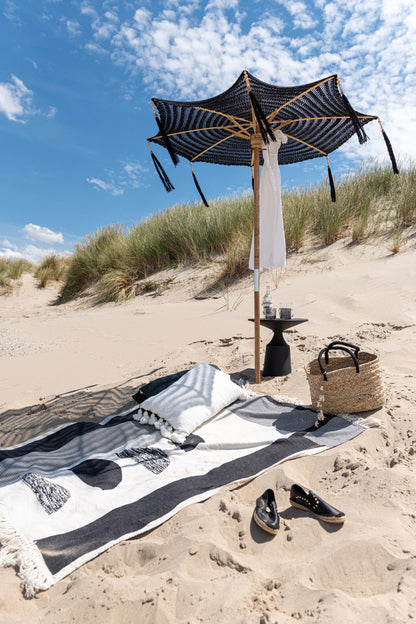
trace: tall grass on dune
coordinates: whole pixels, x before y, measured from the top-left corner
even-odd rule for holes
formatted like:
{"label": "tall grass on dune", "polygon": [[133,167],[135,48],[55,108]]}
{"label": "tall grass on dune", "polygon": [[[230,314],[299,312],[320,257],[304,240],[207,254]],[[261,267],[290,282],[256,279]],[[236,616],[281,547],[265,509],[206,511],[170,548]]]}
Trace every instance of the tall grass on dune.
{"label": "tall grass on dune", "polygon": [[313,187],[306,188],[295,188],[282,192],[282,203],[285,231],[286,247],[288,252],[294,252],[298,251],[302,248],[305,238],[311,227],[312,221],[312,215],[314,211],[314,190]]}
{"label": "tall grass on dune", "polygon": [[[199,261],[211,256],[226,253],[235,234],[240,230],[248,232],[253,220],[253,201],[250,195],[243,196],[238,198],[212,201],[208,209],[200,203],[194,204],[187,204],[156,213],[127,231],[122,225],[108,226],[87,237],[78,244],[68,269],[67,277],[59,296],[60,303],[69,300],[79,295],[89,286],[93,285],[105,300],[116,300],[120,298],[116,293],[119,285],[124,294],[121,298],[127,298],[134,295],[136,281],[164,268],[173,267],[188,261]],[[109,293],[113,290],[114,296]]]}
{"label": "tall grass on dune", "polygon": [[28,272],[32,272],[34,268],[30,262],[22,258],[4,258],[0,257],[0,294],[11,294],[15,288],[19,287],[20,283],[19,281],[23,274]]}
{"label": "tall grass on dune", "polygon": [[38,281],[39,287],[44,288],[52,281],[62,281],[66,276],[67,269],[70,261],[68,257],[59,256],[57,253],[51,253],[43,259],[35,269],[34,276]]}
{"label": "tall grass on dune", "polygon": [[391,199],[391,203],[395,208],[395,214],[394,216],[396,227],[403,228],[409,227],[415,224],[416,220],[416,168],[415,166],[408,170],[407,174],[401,182],[392,187],[390,194]]}
{"label": "tall grass on dune", "polygon": [[[247,270],[252,235],[254,210],[252,193],[240,196],[211,201],[208,208],[201,203],[186,204],[157,212],[130,229],[120,225],[107,226],[90,235],[78,244],[70,261],[58,301],[63,302],[75,298],[89,287],[104,301],[121,301],[138,294],[137,281],[146,278],[154,272],[188,262],[195,262],[216,256],[222,256],[222,268],[218,276],[218,283],[222,284],[243,275]],[[383,235],[402,242],[404,232],[416,222],[416,168],[414,162],[407,163],[399,175],[393,173],[390,166],[374,162],[363,166],[358,172],[352,172],[336,182],[337,202],[332,203],[327,179],[321,185],[287,190],[282,193],[282,201],[287,251],[292,254],[301,250],[307,240],[319,245],[330,245],[341,238],[349,237],[352,242],[361,243],[372,237]],[[398,242],[393,247],[398,250]]]}
{"label": "tall grass on dune", "polygon": [[117,268],[117,263],[121,262],[123,258],[123,252],[121,248],[124,232],[122,226],[107,226],[83,239],[75,247],[75,251],[71,259],[67,272],[65,281],[60,291],[58,299],[59,302],[70,300],[76,297],[80,294],[88,287],[96,282],[110,270]]}
{"label": "tall grass on dune", "polygon": [[[346,211],[347,232],[350,233],[352,242],[360,243],[377,234],[383,225],[385,215],[389,208],[391,191],[395,188],[398,177],[393,172],[390,166],[363,165],[358,172],[347,174],[340,187],[339,197]],[[403,180],[403,174],[399,181],[400,185]]]}

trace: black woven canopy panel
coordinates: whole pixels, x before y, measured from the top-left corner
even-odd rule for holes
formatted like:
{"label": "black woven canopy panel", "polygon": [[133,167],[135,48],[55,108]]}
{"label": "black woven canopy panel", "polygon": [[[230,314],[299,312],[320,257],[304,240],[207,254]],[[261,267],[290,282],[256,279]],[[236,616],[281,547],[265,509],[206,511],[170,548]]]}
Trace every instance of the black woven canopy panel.
{"label": "black woven canopy panel", "polygon": [[[309,84],[291,87],[278,87],[263,82],[247,72],[242,72],[235,84],[222,94],[200,101],[182,102],[153,98],[152,102],[159,116],[161,126],[166,134],[172,150],[192,162],[207,162],[229,165],[252,165],[250,138],[255,131],[257,119],[253,111],[253,101],[258,104],[272,130],[281,129],[288,137],[287,143],[280,146],[279,153],[279,164],[288,164],[327,155],[337,149],[356,133],[361,143],[366,139],[363,127],[378,116],[366,115],[352,109],[341,89],[337,74]],[[148,140],[166,147],[166,139],[159,133]]]}

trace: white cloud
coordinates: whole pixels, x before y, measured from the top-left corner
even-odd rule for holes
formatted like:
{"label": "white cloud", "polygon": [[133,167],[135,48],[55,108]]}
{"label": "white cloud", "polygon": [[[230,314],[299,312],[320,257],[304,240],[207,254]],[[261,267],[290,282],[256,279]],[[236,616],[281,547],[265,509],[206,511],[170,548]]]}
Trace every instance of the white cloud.
{"label": "white cloud", "polygon": [[23,258],[35,264],[39,263],[44,258],[52,254],[65,255],[63,256],[70,255],[71,252],[67,251],[61,251],[57,252],[57,250],[51,247],[47,248],[40,247],[30,244],[19,247],[15,245],[0,247],[0,257],[6,259],[19,258]]}
{"label": "white cloud", "polygon": [[0,257],[4,258],[5,259],[20,258],[24,258],[23,254],[13,248],[9,248],[6,246],[2,248],[0,248]]}
{"label": "white cloud", "polygon": [[36,241],[43,242],[51,244],[55,243],[64,244],[63,234],[54,232],[48,228],[30,223],[25,225],[22,231],[24,232],[26,238]]}
{"label": "white cloud", "polygon": [[81,32],[81,27],[79,22],[75,20],[68,20],[70,19],[66,20],[66,26],[68,31],[71,35],[76,36],[80,34]]}
{"label": "white cloud", "polygon": [[[53,118],[57,111],[56,106],[49,106],[47,113],[37,109],[32,106],[33,96],[33,91],[28,88],[21,79],[12,74],[10,82],[6,83],[0,83],[0,113],[2,113],[11,121],[26,123],[28,116],[38,115],[42,115],[49,119]],[[36,70],[37,66],[34,61],[30,61],[33,65]]]}
{"label": "white cloud", "polygon": [[1,245],[4,247],[14,248],[17,249],[8,239],[4,239],[4,240],[0,242],[0,246]]}
{"label": "white cloud", "polygon": [[94,53],[101,55],[105,55],[108,54],[107,50],[106,50],[101,46],[98,44],[94,42],[90,42],[85,45],[85,47],[89,52]]}
{"label": "white cloud", "polygon": [[100,179],[96,178],[87,178],[86,180],[88,183],[93,185],[96,189],[100,189],[106,191],[110,191],[112,195],[116,196],[124,194],[124,188],[118,187],[113,183],[106,182]]}
{"label": "white cloud", "polygon": [[98,14],[92,6],[87,2],[83,2],[82,6],[81,7],[81,14],[84,15],[91,17],[95,20],[98,19]]}
{"label": "white cloud", "polygon": [[110,11],[106,11],[105,15],[104,15],[106,19],[110,21],[117,22],[119,21],[118,17],[115,12]]}
{"label": "white cloud", "polygon": [[141,179],[142,181],[143,175],[148,171],[137,161],[128,161],[124,166],[124,170],[126,174],[127,178],[125,181],[127,185],[136,188],[142,185]]}
{"label": "white cloud", "polygon": [[[239,8],[245,3],[237,0],[212,0],[204,5],[202,16],[199,6],[172,0],[158,15],[143,7],[135,10],[130,19],[118,22],[116,31],[107,42],[100,41],[101,46],[105,45],[115,63],[127,68],[133,75],[141,71],[145,84],[153,91],[152,95],[169,95],[173,98],[208,97],[231,85],[245,67],[265,81],[287,84],[303,78],[307,81],[319,77],[316,73],[320,66],[314,59],[298,58],[297,50],[290,51],[290,41],[285,32],[285,25],[280,11],[267,10],[260,19],[246,25],[246,13]],[[296,19],[302,18],[302,29],[310,29],[316,22],[307,12],[304,3],[297,0],[291,10]],[[92,35],[96,39],[102,28],[106,28],[109,22],[105,15],[100,17],[96,9],[89,7],[88,12],[91,19]]]}
{"label": "white cloud", "polygon": [[299,0],[293,0],[290,2],[286,2],[283,0],[277,0],[277,3],[284,7],[288,11],[291,16],[293,20],[293,24],[294,28],[310,29],[316,27],[318,23],[317,19],[312,15],[308,9],[307,5],[303,1]]}
{"label": "white cloud", "polygon": [[95,38],[98,39],[108,39],[116,30],[116,25],[110,21],[99,26],[96,30],[94,34]]}
{"label": "white cloud", "polygon": [[[276,64],[259,50],[272,51],[276,44],[275,37],[283,30],[283,22],[278,16],[268,15],[260,22],[255,22],[247,33],[243,33],[237,8],[239,3],[235,0],[231,6],[229,1],[218,0],[206,4],[202,18],[199,22],[194,16],[184,14],[177,5],[174,11],[163,11],[157,18],[146,8],[137,9],[132,19],[119,24],[117,31],[112,37],[108,48],[115,63],[125,66],[133,73],[142,72],[145,83],[155,86],[160,94],[169,90],[179,97],[192,97],[198,92],[209,95],[216,93],[219,88],[228,86],[237,78],[243,67],[255,65],[265,78],[276,77]],[[92,25],[94,36],[99,32],[99,22],[95,16]],[[281,41],[277,46],[283,54],[284,47]]]}
{"label": "white cloud", "polygon": [[0,113],[4,113],[9,120],[23,123],[26,121],[21,117],[23,117],[31,112],[31,104],[33,96],[33,92],[24,85],[23,81],[12,74],[11,81],[8,83],[0,83]]}
{"label": "white cloud", "polygon": [[16,3],[11,0],[6,0],[4,4],[4,7],[3,14],[8,20],[13,21],[19,23],[19,20],[17,16],[17,7]]}
{"label": "white cloud", "polygon": [[53,118],[56,115],[57,109],[55,106],[49,106],[49,109],[47,113],[45,113],[45,116],[49,119]]}
{"label": "white cloud", "polygon": [[151,12],[144,8],[141,8],[136,10],[134,16],[134,20],[137,24],[139,28],[141,28],[146,25],[150,24],[151,19],[152,17]]}
{"label": "white cloud", "polygon": [[101,18],[99,14],[95,8],[86,2],[84,2],[81,8],[81,14],[91,19],[92,23],[91,22],[94,39],[99,40],[105,40],[110,38],[115,33],[117,29],[118,17],[115,10],[110,11],[110,10],[105,11]]}
{"label": "white cloud", "polygon": [[97,189],[109,192],[115,196],[124,194],[125,190],[132,188],[138,188],[143,185],[143,179],[144,175],[148,170],[141,165],[138,161],[132,159],[125,162],[121,162],[117,171],[110,169],[105,170],[107,181],[99,178],[86,178],[86,181]]}

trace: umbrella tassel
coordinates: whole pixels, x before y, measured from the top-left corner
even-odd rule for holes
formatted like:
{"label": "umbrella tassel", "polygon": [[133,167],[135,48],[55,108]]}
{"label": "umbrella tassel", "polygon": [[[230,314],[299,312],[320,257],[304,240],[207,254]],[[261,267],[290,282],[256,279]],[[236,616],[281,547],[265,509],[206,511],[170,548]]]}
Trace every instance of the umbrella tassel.
{"label": "umbrella tassel", "polygon": [[167,192],[171,192],[174,188],[169,178],[158,159],[157,158],[151,150],[151,156],[156,170]]}
{"label": "umbrella tassel", "polygon": [[399,172],[396,161],[392,146],[388,137],[383,128],[382,127],[382,132],[383,136],[390,158],[392,165],[393,171],[395,174],[399,174]]}
{"label": "umbrella tassel", "polygon": [[259,124],[259,127],[264,143],[269,143],[269,136],[272,141],[276,141],[273,131],[268,121],[266,116],[254,94],[250,89],[249,94],[254,113]]}
{"label": "umbrella tassel", "polygon": [[358,137],[359,143],[362,144],[366,142],[368,138],[364,130],[361,126],[357,115],[344,93],[342,93],[342,98],[347,111],[353,125],[356,133]]}
{"label": "umbrella tassel", "polygon": [[193,170],[192,164],[191,162],[191,166],[192,174],[195,185],[202,200],[202,201],[206,207],[209,207],[209,205],[204,195],[200,186]]}
{"label": "umbrella tassel", "polygon": [[328,178],[330,187],[331,197],[332,202],[336,203],[336,194],[334,182],[332,174],[329,163],[329,159],[328,162]]}
{"label": "umbrella tassel", "polygon": [[163,126],[161,121],[158,116],[156,116],[156,120],[158,125],[161,136],[166,148],[168,151],[175,166],[179,163],[179,159],[177,155],[174,150],[172,143],[169,138]]}

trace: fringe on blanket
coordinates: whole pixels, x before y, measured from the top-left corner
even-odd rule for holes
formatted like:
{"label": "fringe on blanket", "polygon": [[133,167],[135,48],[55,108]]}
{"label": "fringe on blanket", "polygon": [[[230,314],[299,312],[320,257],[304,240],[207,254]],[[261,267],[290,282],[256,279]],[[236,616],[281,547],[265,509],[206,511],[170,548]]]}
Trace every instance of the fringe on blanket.
{"label": "fringe on blanket", "polygon": [[[385,425],[382,420],[371,416],[364,417],[360,415],[354,415],[344,413],[346,414],[336,414],[340,417],[349,422],[360,426],[364,428],[385,428]],[[301,401],[293,397],[277,394],[270,396],[280,403],[286,403],[291,404],[294,406],[301,406],[306,408],[313,409],[311,404],[306,405]],[[317,413],[317,420],[314,425],[318,428],[321,423],[325,421],[325,416],[321,413]],[[252,391],[251,396],[261,396]]]}
{"label": "fringe on blanket", "polygon": [[[279,402],[280,403],[286,403],[291,404],[294,406],[304,406],[303,402],[293,397],[290,397],[285,395],[275,394],[276,395],[271,395],[273,399]],[[306,406],[304,407],[308,407],[310,406]]]}
{"label": "fringe on blanket", "polygon": [[351,423],[360,426],[364,428],[385,428],[385,425],[381,419],[376,418],[372,416],[365,417],[356,415],[346,414],[340,414],[339,416]]}
{"label": "fringe on blanket", "polygon": [[15,529],[2,510],[0,510],[0,567],[7,567],[12,566],[17,568],[18,575],[22,580],[24,584],[23,590],[25,597],[30,598],[34,597],[37,592],[47,589],[52,586],[54,582],[52,576],[47,569],[41,555],[34,543],[29,540]]}

